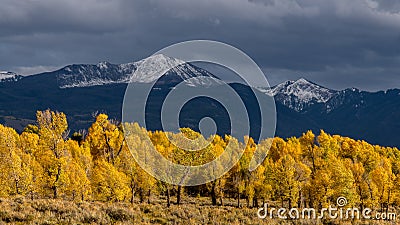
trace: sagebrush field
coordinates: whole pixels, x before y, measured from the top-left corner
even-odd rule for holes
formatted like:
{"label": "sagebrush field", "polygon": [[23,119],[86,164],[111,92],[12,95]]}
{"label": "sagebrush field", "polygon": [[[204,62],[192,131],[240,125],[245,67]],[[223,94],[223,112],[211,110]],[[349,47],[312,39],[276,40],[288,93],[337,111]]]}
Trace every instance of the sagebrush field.
{"label": "sagebrush field", "polygon": [[337,224],[350,225],[392,225],[397,224],[396,221],[391,221],[345,220],[306,220],[302,219],[298,220],[264,219],[259,219],[256,214],[257,209],[244,207],[240,208],[233,206],[234,200],[225,206],[212,206],[209,202],[209,198],[203,198],[183,197],[181,205],[172,204],[169,208],[165,207],[165,197],[155,200],[151,203],[136,203],[134,204],[119,202],[108,203],[96,201],[75,202],[64,200],[45,199],[35,200],[25,199],[21,197],[0,199],[0,224],[4,223],[19,224],[234,224],[259,224],[284,225],[295,224],[306,225],[329,224],[333,225]]}

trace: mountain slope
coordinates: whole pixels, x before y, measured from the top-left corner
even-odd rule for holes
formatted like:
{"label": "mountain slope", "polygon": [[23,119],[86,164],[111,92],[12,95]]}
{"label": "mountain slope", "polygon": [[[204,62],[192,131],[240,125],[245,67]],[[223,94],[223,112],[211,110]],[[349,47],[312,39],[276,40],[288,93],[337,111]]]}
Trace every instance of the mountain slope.
{"label": "mountain slope", "polygon": [[275,86],[270,89],[258,88],[265,93],[274,96],[277,103],[278,120],[277,131],[278,136],[288,137],[292,135],[298,136],[308,129],[312,130],[317,133],[322,129],[330,133],[334,133],[358,139],[366,140],[372,143],[390,146],[400,146],[400,141],[396,134],[400,132],[400,113],[398,109],[400,108],[400,90],[396,89],[386,91],[374,92],[361,91],[355,88],[351,88],[339,91],[331,90],[311,82],[304,79],[300,79],[296,81],[288,81]]}
{"label": "mountain slope", "polygon": [[[206,77],[216,77],[205,70],[188,63],[184,63],[168,71],[164,68],[169,64],[181,63],[179,60],[160,55],[136,62],[125,64],[113,64],[104,62],[94,65],[69,65],[59,70],[25,77],[21,77],[12,73],[3,73],[7,80],[0,81],[0,122],[14,127],[20,131],[29,123],[34,122],[36,110],[51,109],[66,112],[71,130],[87,129],[94,119],[92,113],[101,112],[109,114],[110,118],[121,119],[121,109],[126,87],[128,82],[134,82],[145,87],[157,79],[157,90],[151,92],[152,101],[146,115],[150,120],[149,127],[154,130],[161,129],[159,111],[163,100],[173,86],[182,81],[191,87],[205,86],[211,90],[218,89],[218,86],[208,86]],[[283,137],[298,136],[310,129],[317,133],[322,129],[334,134],[339,134],[357,139],[362,139],[375,144],[400,147],[400,140],[398,136],[400,129],[400,90],[396,89],[378,92],[368,92],[355,89],[349,89],[338,91],[329,89],[303,79],[295,81],[288,81],[271,88],[256,88],[264,93],[275,97],[277,110],[277,126],[276,135]],[[230,121],[225,118],[227,114],[223,109],[216,107],[216,103],[205,99],[198,99],[190,104],[185,105],[181,114],[180,125],[198,129],[198,121],[205,116],[213,117],[220,126],[219,133],[229,132]],[[250,112],[251,121],[255,134],[260,128],[256,102],[245,85],[231,84],[246,103],[246,107]],[[136,73],[140,66],[143,73]]]}

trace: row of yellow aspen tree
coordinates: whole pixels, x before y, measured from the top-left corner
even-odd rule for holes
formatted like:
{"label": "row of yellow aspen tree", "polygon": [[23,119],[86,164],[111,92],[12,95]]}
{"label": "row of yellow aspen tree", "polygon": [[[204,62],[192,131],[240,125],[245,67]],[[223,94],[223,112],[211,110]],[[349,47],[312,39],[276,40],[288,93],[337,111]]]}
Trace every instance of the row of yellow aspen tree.
{"label": "row of yellow aspen tree", "polygon": [[[20,134],[11,128],[0,125],[0,197],[22,196],[34,199],[41,198],[59,198],[76,201],[94,200],[99,201],[112,201],[141,202],[160,197],[166,200],[166,204],[171,205],[170,196],[176,196],[176,204],[180,203],[182,194],[193,196],[209,196],[212,204],[224,204],[224,198],[229,197],[240,207],[241,199],[246,201],[246,206],[258,206],[261,201],[271,201],[290,207],[326,207],[333,204],[339,196],[346,197],[349,205],[364,207],[378,207],[382,209],[400,205],[400,151],[396,148],[382,147],[336,135],[332,136],[322,131],[317,137],[309,130],[299,138],[293,137],[286,140],[275,138],[257,143],[248,137],[246,146],[230,136],[221,137],[215,134],[204,155],[211,155],[206,161],[222,153],[228,141],[234,141],[245,150],[239,161],[228,173],[216,180],[204,185],[192,187],[184,187],[172,185],[156,180],[137,165],[126,144],[121,125],[110,119],[104,114],[99,114],[86,134],[75,133],[68,138],[66,114],[48,110],[37,112],[37,125],[30,125]],[[161,154],[173,156],[172,160],[178,163],[194,165],[204,163],[199,161],[205,158],[193,156],[189,157],[169,142],[164,132],[154,132],[146,131]],[[248,168],[249,162],[257,148],[268,151],[267,157],[257,169],[250,172]],[[180,131],[189,137],[201,135],[186,128]],[[145,130],[136,124],[130,124],[135,128]]]}

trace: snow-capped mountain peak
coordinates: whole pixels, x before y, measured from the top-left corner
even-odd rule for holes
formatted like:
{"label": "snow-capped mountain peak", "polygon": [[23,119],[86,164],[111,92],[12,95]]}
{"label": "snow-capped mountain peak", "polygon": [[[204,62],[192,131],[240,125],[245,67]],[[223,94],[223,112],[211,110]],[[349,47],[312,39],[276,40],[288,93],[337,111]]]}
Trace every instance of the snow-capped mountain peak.
{"label": "snow-capped mountain peak", "polygon": [[120,64],[113,64],[104,61],[94,65],[80,64],[82,65],[73,65],[67,66],[57,72],[57,79],[61,88],[83,87],[101,85],[116,83],[127,83],[131,82],[136,83],[150,83],[159,79],[163,75],[172,75],[179,78],[191,86],[202,85],[207,85],[211,81],[203,78],[205,77],[210,77],[215,78],[215,76],[205,70],[185,62],[181,60],[160,54],[157,55],[154,55],[136,62]]}
{"label": "snow-capped mountain peak", "polygon": [[301,78],[295,81],[288,81],[284,83],[280,84],[276,86],[272,89],[274,95],[279,94],[277,93],[288,95],[293,95],[305,102],[308,102],[314,100],[318,102],[325,102],[330,99],[332,95],[335,91],[334,91],[313,83],[303,78]]}
{"label": "snow-capped mountain peak", "polygon": [[275,86],[270,89],[260,89],[267,94],[275,97],[276,100],[289,107],[297,111],[301,111],[307,106],[317,103],[325,103],[337,92],[335,91],[316,84],[307,80],[303,78],[299,79],[294,81],[287,81],[283,83],[279,84]]}
{"label": "snow-capped mountain peak", "polygon": [[181,60],[160,54],[156,54],[158,55],[153,55],[149,57],[134,63],[137,69],[132,73],[131,82],[148,83],[152,82],[156,80],[171,69],[175,72],[180,72],[176,67],[180,65],[185,65],[185,62]]}

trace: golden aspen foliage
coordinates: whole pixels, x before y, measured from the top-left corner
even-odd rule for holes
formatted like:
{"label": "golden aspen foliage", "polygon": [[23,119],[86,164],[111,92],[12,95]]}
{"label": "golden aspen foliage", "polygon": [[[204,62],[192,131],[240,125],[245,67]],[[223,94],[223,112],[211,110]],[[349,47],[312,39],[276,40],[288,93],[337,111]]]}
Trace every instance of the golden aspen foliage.
{"label": "golden aspen foliage", "polygon": [[22,152],[25,153],[22,160],[30,167],[32,178],[32,183],[30,184],[30,188],[29,195],[32,199],[40,196],[43,190],[42,190],[44,183],[44,172],[42,166],[36,159],[36,155],[39,150],[39,143],[38,128],[37,133],[33,133],[25,131],[20,135],[20,144]]}
{"label": "golden aspen foliage", "polygon": [[280,199],[282,206],[285,201],[290,209],[293,205],[293,204],[297,202],[298,198],[298,194],[300,183],[296,178],[295,161],[290,155],[285,155],[278,160],[275,164],[273,169],[273,173],[274,187],[276,194],[277,200]]}
{"label": "golden aspen foliage", "polygon": [[89,199],[91,192],[91,187],[90,182],[88,178],[91,174],[92,170],[92,162],[90,153],[89,149],[84,146],[80,146],[76,141],[69,140],[65,142],[65,149],[72,155],[68,159],[66,170],[67,172],[69,182],[67,184],[65,188],[65,194],[73,200],[82,200]]}
{"label": "golden aspen foliage", "polygon": [[122,128],[118,125],[113,123],[109,120],[107,115],[103,114],[99,114],[96,118],[96,120],[89,129],[89,132],[85,142],[89,143],[90,149],[94,159],[104,158],[108,163],[114,164],[116,159],[122,150],[124,143],[124,136],[122,132]]}
{"label": "golden aspen foliage", "polygon": [[104,159],[97,159],[94,163],[92,178],[91,182],[93,195],[94,195],[94,199],[104,201],[121,201],[129,198],[130,193],[129,186],[129,180],[127,176],[122,172],[118,171],[112,164],[108,162]]}
{"label": "golden aspen foliage", "polygon": [[[217,205],[217,201],[219,198],[220,203],[218,204],[222,205],[224,204],[223,200],[224,196],[224,191],[226,183],[227,175],[222,175],[224,176],[219,177],[213,181],[209,182],[207,185],[208,192],[210,193],[211,199],[213,205]],[[218,135],[214,135],[209,138],[209,141],[211,141],[211,145],[209,149],[209,154],[208,154],[210,158],[206,160],[206,162],[211,161],[220,157],[223,153],[225,148],[226,148],[227,144],[224,139],[220,136]],[[226,162],[226,160],[222,158],[216,166],[212,168],[213,170],[209,172],[211,172],[210,176],[216,176],[220,171],[224,169],[224,166]]]}
{"label": "golden aspen foliage", "polygon": [[71,156],[65,147],[64,139],[66,138],[68,125],[65,114],[48,110],[37,112],[37,121],[39,129],[38,131],[39,139],[39,146],[38,150],[35,154],[36,158],[43,168],[44,173],[43,180],[44,178],[42,194],[46,196],[52,196],[53,198],[57,198],[64,194],[63,192],[68,184],[69,180],[67,172],[68,160]]}
{"label": "golden aspen foliage", "polygon": [[274,138],[273,139],[272,144],[269,150],[269,158],[273,160],[274,162],[279,160],[283,154],[284,155],[285,155],[286,147],[286,143],[282,138],[276,137]]}
{"label": "golden aspen foliage", "polygon": [[373,203],[371,196],[370,188],[371,182],[369,175],[365,170],[363,164],[358,162],[359,163],[353,163],[350,167],[351,170],[354,178],[354,182],[356,194],[356,198],[355,202],[359,202],[358,203],[361,208],[368,207],[372,207]]}
{"label": "golden aspen foliage", "polygon": [[0,124],[0,161],[1,159],[0,170],[2,171],[0,174],[0,195],[4,196],[15,195],[24,195],[28,193],[32,190],[33,186],[33,180],[32,169],[30,163],[31,159],[29,155],[21,150],[20,145],[19,135],[14,129],[6,127]]}
{"label": "golden aspen foliage", "polygon": [[[302,136],[284,139],[277,137],[261,140],[257,143],[250,137],[244,137],[244,143],[229,135],[204,137],[199,133],[188,128],[182,128],[178,133],[159,131],[148,131],[136,123],[127,123],[121,124],[108,118],[107,114],[99,114],[86,135],[76,133],[70,137],[66,116],[62,113],[46,110],[37,112],[37,125],[28,125],[20,135],[13,129],[0,124],[0,197],[24,196],[30,198],[59,198],[75,201],[125,201],[134,204],[159,198],[165,194],[167,206],[171,206],[171,196],[176,198],[176,204],[182,204],[181,198],[184,194],[210,197],[212,205],[223,205],[225,196],[234,198],[237,206],[259,207],[261,200],[289,207],[314,207],[318,209],[336,204],[337,197],[346,197],[349,206],[368,207],[387,212],[393,206],[400,207],[400,151],[396,148],[373,145],[361,140],[356,140],[338,135],[331,135],[322,130],[317,136],[311,131],[305,132]],[[169,167],[162,163],[155,169],[149,165],[156,165],[161,156],[174,163],[189,166],[197,166],[219,159],[209,171],[198,171],[198,175],[217,178],[205,184],[195,187],[184,187],[180,185],[171,185],[169,181],[177,181]],[[181,173],[178,178],[184,183],[193,178]],[[157,180],[150,174],[161,171],[163,182]],[[250,171],[250,165],[255,157],[259,165]],[[160,154],[155,157],[153,149]],[[226,174],[219,173],[228,169]]]}
{"label": "golden aspen foliage", "polygon": [[349,206],[355,206],[356,200],[356,190],[354,185],[356,182],[353,174],[351,168],[351,164],[352,166],[351,160],[347,159],[343,160],[340,160],[334,156],[330,156],[328,159],[327,164],[328,169],[331,173],[331,180],[332,180],[330,189],[332,190],[331,195],[328,199],[330,204],[335,203],[336,199],[340,197],[346,197]]}

